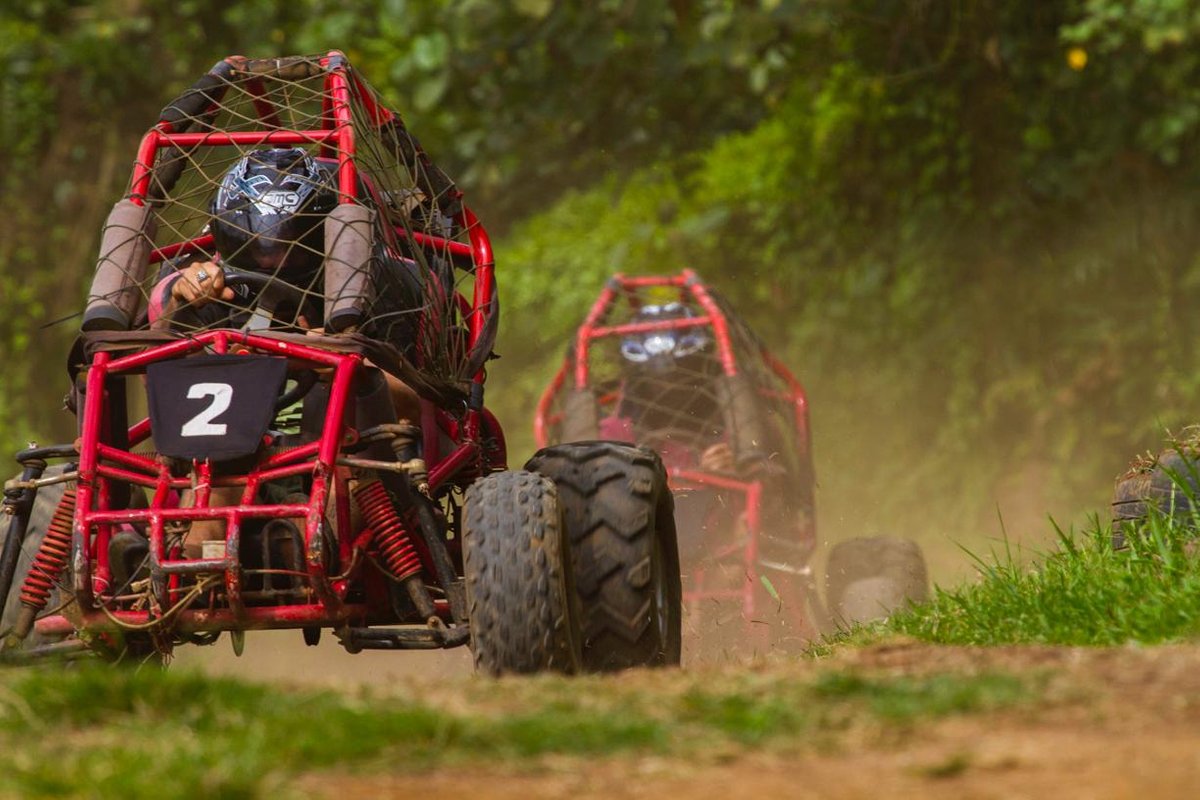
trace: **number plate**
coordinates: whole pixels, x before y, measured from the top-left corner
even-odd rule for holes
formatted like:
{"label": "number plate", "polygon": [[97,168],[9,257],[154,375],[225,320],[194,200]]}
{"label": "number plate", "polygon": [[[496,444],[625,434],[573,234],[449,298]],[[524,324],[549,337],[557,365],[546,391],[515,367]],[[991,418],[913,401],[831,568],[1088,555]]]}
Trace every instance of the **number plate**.
{"label": "number plate", "polygon": [[241,457],[256,451],[274,415],[274,406],[286,378],[286,359],[263,356],[202,355],[178,360],[153,363],[146,368],[152,437],[159,453],[176,458],[226,460]]}

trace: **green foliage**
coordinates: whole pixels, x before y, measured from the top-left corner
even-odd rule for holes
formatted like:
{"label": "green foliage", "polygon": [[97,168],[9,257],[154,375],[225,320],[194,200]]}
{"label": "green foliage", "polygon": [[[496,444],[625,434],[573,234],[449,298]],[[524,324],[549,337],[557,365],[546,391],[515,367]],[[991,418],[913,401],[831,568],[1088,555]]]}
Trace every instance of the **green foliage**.
{"label": "green foliage", "polygon": [[531,1],[514,3],[391,0],[350,7],[331,0],[309,0],[309,21],[294,38],[304,51],[343,45],[355,63],[420,119],[424,140],[485,206],[506,221],[541,206],[557,194],[608,171],[624,172],[634,165],[706,143],[718,132],[752,124],[787,87],[804,52],[796,48],[800,31],[825,32],[829,15],[817,5],[767,1],[734,4],[724,0],[615,0],[578,4]]}
{"label": "green foliage", "polygon": [[1200,32],[1200,21],[1189,4],[1167,0],[1137,0],[1133,2],[1114,2],[1110,0],[1086,0],[1080,20],[1064,27],[1062,39],[1095,56],[1088,58],[1089,68],[1095,71],[1091,85],[1109,97],[1121,98],[1138,97],[1138,114],[1125,121],[1128,135],[1145,151],[1167,165],[1194,164],[1193,148],[1200,119],[1200,92],[1193,79],[1200,66],[1200,56],[1195,53],[1194,44]]}
{"label": "green foliage", "polygon": [[456,175],[499,241],[503,360],[494,365],[490,397],[512,434],[515,462],[529,443],[528,413],[570,333],[608,273],[696,269],[726,293],[807,383],[812,394],[823,525],[849,535],[881,529],[925,539],[930,528],[991,528],[996,504],[1020,533],[1046,508],[1065,514],[1100,503],[1125,454],[1146,448],[1161,428],[1189,421],[1200,398],[1200,326],[1191,310],[1200,281],[1197,162],[1192,154],[1200,125],[1195,15],[1171,0],[1014,2],[652,0],[586,3],[372,0],[349,7],[327,0],[205,2],[44,0],[0,11],[0,49],[9,67],[0,78],[0,129],[6,137],[0,223],[1,448],[11,450],[31,435],[71,437],[73,422],[57,410],[65,387],[57,369],[74,330],[72,321],[42,331],[40,324],[78,312],[107,204],[121,191],[138,136],[164,102],[221,57],[235,51],[260,56],[340,47],[407,116],[430,152]]}
{"label": "green foliage", "polygon": [[[520,279],[505,282],[507,356],[531,339],[565,343],[570,329],[607,271],[650,272],[692,267],[723,290],[809,386],[813,409],[822,523],[842,536],[881,529],[927,540],[929,530],[995,528],[996,508],[1020,536],[1035,528],[1047,508],[1068,516],[1101,503],[1124,458],[1191,418],[1200,395],[1195,316],[1188,309],[1199,282],[1196,175],[1189,153],[1198,131],[1187,108],[1198,75],[1186,48],[1138,41],[1169,42],[1160,3],[1135,4],[1127,16],[1114,4],[969,2],[937,5],[842,3],[830,35],[799,40],[812,59],[754,128],[725,135],[709,146],[570,196],[516,228],[498,252]],[[552,348],[503,365],[520,376],[492,396],[518,422],[561,350]],[[572,303],[579,309],[565,320],[557,310]],[[533,276],[563,276],[535,286]]]}
{"label": "green foliage", "polygon": [[1033,567],[1023,563],[1009,550],[976,560],[981,577],[978,583],[952,589],[938,589],[932,602],[892,617],[888,629],[936,643],[986,645],[1034,643],[1073,645],[1112,645],[1133,642],[1149,644],[1194,637],[1200,630],[1200,555],[1195,548],[1196,520],[1154,514],[1130,540],[1128,549],[1113,550],[1109,526],[1097,524],[1080,534],[1058,530],[1059,546],[1055,551],[1038,555]]}
{"label": "green foliage", "polygon": [[165,797],[268,797],[307,772],[359,766],[428,768],[436,765],[536,759],[548,755],[584,757],[640,752],[685,755],[719,743],[751,747],[804,745],[814,734],[870,725],[888,728],[955,714],[984,713],[1037,700],[1041,689],[1025,678],[1003,675],[897,677],[825,673],[802,679],[789,669],[722,677],[678,672],[663,677],[670,685],[646,688],[638,681],[591,678],[546,678],[506,682],[498,693],[494,681],[467,686],[464,710],[451,712],[419,701],[375,693],[354,696],[312,691],[291,691],[186,673],[84,665],[78,669],[11,674],[0,697],[0,792],[17,796]]}

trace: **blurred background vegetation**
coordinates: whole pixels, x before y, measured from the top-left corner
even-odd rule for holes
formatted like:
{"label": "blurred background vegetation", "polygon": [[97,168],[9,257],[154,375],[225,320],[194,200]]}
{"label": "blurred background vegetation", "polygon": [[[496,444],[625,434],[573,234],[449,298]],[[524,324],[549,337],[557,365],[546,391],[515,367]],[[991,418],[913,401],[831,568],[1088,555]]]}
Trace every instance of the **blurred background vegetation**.
{"label": "blurred background vegetation", "polygon": [[30,438],[70,438],[73,421],[60,410],[74,320],[47,325],[80,309],[104,214],[123,189],[138,138],[164,104],[225,54],[268,56],[340,48],[405,115],[432,155],[456,177],[496,240],[505,320],[488,396],[510,432],[516,464],[531,448],[530,411],[573,329],[609,273],[696,270],[726,293],[808,386],[813,410],[821,524],[828,538],[887,531],[919,538],[938,555],[1007,530],[1018,541],[1048,536],[1047,512],[1066,522],[1104,506],[1112,479],[1135,452],[1158,446],[1164,431],[1196,419],[1200,374],[1192,301],[1200,297],[1200,161],[1200,14],[1185,0],[486,0],[287,0],[29,0],[0,14],[0,328],[0,450],[11,452]]}

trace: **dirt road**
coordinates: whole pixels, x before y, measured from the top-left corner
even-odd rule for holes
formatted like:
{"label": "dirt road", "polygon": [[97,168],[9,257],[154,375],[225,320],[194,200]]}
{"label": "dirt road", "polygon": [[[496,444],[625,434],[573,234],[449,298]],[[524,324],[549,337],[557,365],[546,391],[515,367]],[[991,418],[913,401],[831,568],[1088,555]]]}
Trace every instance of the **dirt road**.
{"label": "dirt road", "polygon": [[[304,792],[326,797],[431,795],[526,800],[545,798],[676,798],[724,800],[803,797],[842,798],[1192,798],[1200,788],[1200,647],[1176,646],[1148,649],[999,648],[987,650],[898,643],[843,653],[824,661],[765,667],[806,672],[841,667],[867,674],[898,676],[937,673],[1013,673],[1029,676],[1044,688],[1039,706],[925,721],[901,732],[859,726],[797,745],[705,753],[694,758],[626,757],[590,761],[559,757],[516,767],[442,769],[431,774],[313,775],[300,782]],[[626,680],[646,680],[633,673]]]}

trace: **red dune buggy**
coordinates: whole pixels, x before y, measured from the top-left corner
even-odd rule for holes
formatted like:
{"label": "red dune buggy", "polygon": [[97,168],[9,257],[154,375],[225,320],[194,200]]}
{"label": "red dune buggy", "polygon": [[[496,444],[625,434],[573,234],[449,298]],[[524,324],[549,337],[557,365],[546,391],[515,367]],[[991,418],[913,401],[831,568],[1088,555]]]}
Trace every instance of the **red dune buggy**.
{"label": "red dune buggy", "polygon": [[816,544],[813,464],[807,399],[802,385],[734,313],[728,303],[689,269],[671,276],[613,276],[577,332],[562,365],[541,398],[535,415],[535,436],[540,447],[561,441],[600,439],[634,442],[656,449],[663,458],[675,494],[681,558],[689,582],[683,596],[700,636],[723,645],[769,642],[775,645],[804,641],[837,623],[870,618],[924,593],[926,567],[914,543],[879,537],[840,542],[830,555],[828,607],[821,602],[808,562]]}
{"label": "red dune buggy", "polygon": [[6,484],[4,510],[12,516],[0,553],[5,660],[24,661],[46,655],[162,658],[180,644],[210,644],[227,631],[239,650],[245,630],[299,628],[310,645],[328,628],[348,650],[472,647],[477,668],[488,673],[593,670],[678,663],[680,647],[680,585],[671,496],[662,462],[648,449],[612,443],[567,444],[543,451],[521,470],[507,470],[504,432],[484,403],[485,378],[499,316],[489,237],[456,188],[340,52],[320,56],[224,60],[166,108],[141,142],[128,191],[108,219],[79,341],[68,362],[80,435],[74,443],[21,451],[22,474]]}

